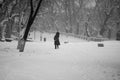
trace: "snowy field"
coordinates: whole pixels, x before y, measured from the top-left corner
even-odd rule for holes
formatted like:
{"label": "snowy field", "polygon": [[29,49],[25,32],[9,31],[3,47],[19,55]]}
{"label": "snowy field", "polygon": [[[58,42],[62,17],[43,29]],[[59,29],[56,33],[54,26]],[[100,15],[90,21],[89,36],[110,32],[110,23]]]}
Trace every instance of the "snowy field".
{"label": "snowy field", "polygon": [[[70,40],[69,43],[65,44],[64,41],[61,40],[61,44],[60,49],[55,50],[54,48],[53,41],[40,42],[40,41],[31,42],[27,42],[25,47],[25,51],[22,53],[21,53],[16,49],[17,45],[17,41],[7,42],[0,42],[0,80],[120,80],[120,42],[118,41],[114,41],[94,42],[90,42],[74,39],[71,38],[71,42]],[[98,47],[98,43],[103,43],[104,45],[104,47]],[[77,41],[72,41],[75,40]]]}

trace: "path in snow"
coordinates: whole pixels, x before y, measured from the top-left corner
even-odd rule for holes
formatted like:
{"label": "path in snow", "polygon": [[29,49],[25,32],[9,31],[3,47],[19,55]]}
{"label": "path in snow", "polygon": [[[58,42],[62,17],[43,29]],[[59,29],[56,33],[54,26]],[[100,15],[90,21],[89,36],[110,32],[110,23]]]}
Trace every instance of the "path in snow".
{"label": "path in snow", "polygon": [[103,42],[101,43],[104,43],[104,47],[99,47],[97,46],[98,42],[78,42],[74,43],[74,42],[66,44],[62,43],[61,44],[60,49],[56,50],[54,48],[53,42],[27,42],[25,49],[26,50],[22,53],[20,53],[16,50],[17,42],[14,41],[10,43],[4,42],[0,42],[0,80],[120,80],[120,42],[115,41],[111,41]]}

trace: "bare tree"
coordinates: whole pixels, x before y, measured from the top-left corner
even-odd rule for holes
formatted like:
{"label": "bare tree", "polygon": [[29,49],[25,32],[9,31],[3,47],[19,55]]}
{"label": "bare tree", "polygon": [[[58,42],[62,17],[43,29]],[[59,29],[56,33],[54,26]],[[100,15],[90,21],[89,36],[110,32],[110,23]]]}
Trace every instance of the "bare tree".
{"label": "bare tree", "polygon": [[[7,33],[9,33],[7,35],[10,38],[11,35],[11,24],[10,23],[11,23],[12,19],[14,16],[12,15],[12,10],[15,4],[16,5],[16,0],[7,1],[3,0],[2,4],[1,4],[1,12],[3,13],[1,14],[3,17],[2,21],[0,22],[0,24],[2,28],[1,35],[2,35],[2,39],[3,41],[5,40],[5,35],[6,35],[6,32],[5,31],[6,31],[6,29],[8,29]],[[10,25],[9,24],[10,24]]]}
{"label": "bare tree", "polygon": [[17,45],[20,46],[19,49],[20,52],[23,52],[24,50],[25,45],[27,38],[30,28],[34,21],[39,10],[39,8],[42,2],[42,0],[39,0],[38,4],[36,9],[34,10],[33,4],[33,0],[30,0],[30,3],[31,9],[28,21],[26,29],[23,37],[20,41],[20,44]]}

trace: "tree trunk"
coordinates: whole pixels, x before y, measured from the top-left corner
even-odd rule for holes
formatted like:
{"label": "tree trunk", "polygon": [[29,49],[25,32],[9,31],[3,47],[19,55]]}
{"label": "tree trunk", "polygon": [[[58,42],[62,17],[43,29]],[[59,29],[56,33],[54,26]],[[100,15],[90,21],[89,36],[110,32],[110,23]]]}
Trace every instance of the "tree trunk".
{"label": "tree trunk", "polygon": [[11,38],[12,30],[13,22],[11,18],[10,20],[8,20],[6,31],[6,38]]}
{"label": "tree trunk", "polygon": [[[2,6],[1,11],[2,11],[5,13],[1,15],[4,16],[4,17],[1,23],[0,23],[2,27],[2,34],[1,32],[2,36],[2,40],[5,40],[5,37],[10,38],[11,37],[11,33],[12,29],[11,30],[12,24],[11,16],[13,7],[16,3],[16,0],[11,1],[13,2],[9,2],[9,4],[7,4],[7,1],[1,1],[4,2]],[[6,3],[6,4],[5,5],[5,3]],[[5,11],[4,12],[4,10],[5,10]],[[7,30],[7,31],[6,32],[6,30]]]}
{"label": "tree trunk", "polygon": [[25,33],[25,28],[23,29],[20,28],[19,36],[17,49],[20,49],[21,45],[21,40],[23,37],[24,31]]}
{"label": "tree trunk", "polygon": [[85,23],[85,36],[89,37],[88,28],[88,23]]}
{"label": "tree trunk", "polygon": [[33,23],[38,12],[40,6],[42,2],[42,0],[40,0],[34,13],[33,6],[33,0],[30,0],[31,11],[30,14],[29,18],[25,32],[23,37],[20,41],[20,47],[19,52],[23,52],[24,50],[25,45],[27,38],[30,28]]}
{"label": "tree trunk", "polygon": [[3,41],[5,41],[6,30],[8,19],[6,19],[8,18],[4,19],[1,23],[2,28],[1,35],[2,38],[0,39]]}
{"label": "tree trunk", "polygon": [[2,25],[2,29],[1,36],[2,37],[1,40],[4,41],[5,41],[5,37],[6,31],[5,33],[6,28],[6,25],[4,25],[3,27]]}
{"label": "tree trunk", "polygon": [[21,40],[20,38],[19,45],[20,45],[19,48],[19,52],[23,52],[24,50],[26,39],[25,41],[23,37]]}
{"label": "tree trunk", "polygon": [[109,20],[114,9],[114,8],[115,7],[111,8],[110,12],[108,14],[106,10],[105,14],[106,18],[105,19],[102,27],[100,31],[100,35],[103,36],[104,36],[104,34],[107,28],[106,25],[107,27],[107,21]]}
{"label": "tree trunk", "polygon": [[[19,25],[18,23],[19,26],[17,32],[18,30],[18,42],[17,49],[20,49],[20,41],[21,37],[24,37],[22,36],[24,33],[23,34],[23,29],[21,29],[23,26],[23,21],[22,23],[23,19],[23,13],[24,15],[23,11],[20,15],[19,20]],[[22,33],[22,35],[20,34]]]}

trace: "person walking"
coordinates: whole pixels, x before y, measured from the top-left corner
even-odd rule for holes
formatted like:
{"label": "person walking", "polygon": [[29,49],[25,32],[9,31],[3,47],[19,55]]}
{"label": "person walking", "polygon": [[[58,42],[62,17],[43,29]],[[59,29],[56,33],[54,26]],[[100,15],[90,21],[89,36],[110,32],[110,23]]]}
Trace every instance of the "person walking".
{"label": "person walking", "polygon": [[58,49],[60,44],[59,38],[60,34],[61,33],[57,32],[56,33],[54,37],[54,41],[55,49]]}

